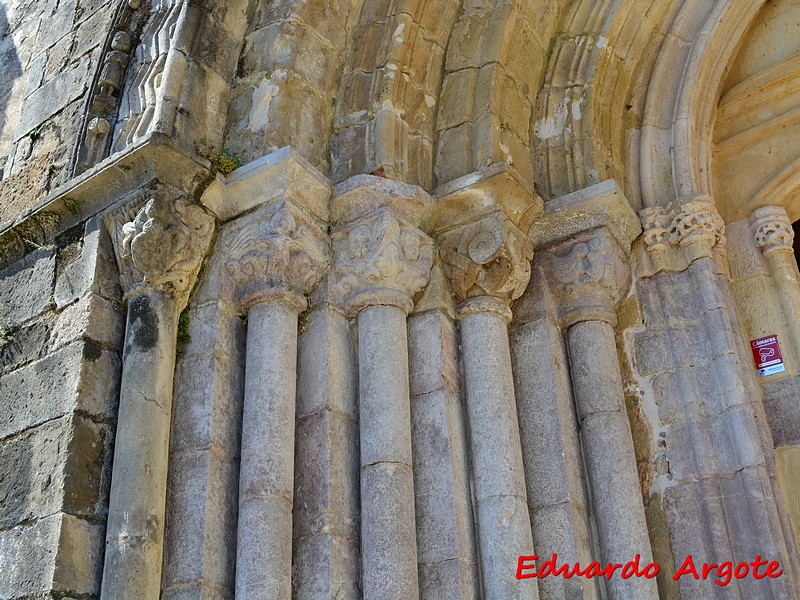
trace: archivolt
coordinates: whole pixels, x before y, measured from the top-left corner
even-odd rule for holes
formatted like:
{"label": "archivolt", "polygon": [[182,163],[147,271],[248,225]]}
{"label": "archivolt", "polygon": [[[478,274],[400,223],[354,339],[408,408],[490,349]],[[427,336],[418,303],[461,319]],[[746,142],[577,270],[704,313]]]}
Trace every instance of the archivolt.
{"label": "archivolt", "polygon": [[377,172],[392,178],[418,184],[430,190],[432,183],[432,153],[435,109],[438,103],[445,52],[452,27],[460,7],[460,0],[409,0],[405,2],[366,2],[354,32],[338,98],[332,147],[332,168],[335,180],[341,180],[359,173]]}
{"label": "archivolt", "polygon": [[[711,193],[710,155],[715,113],[727,68],[752,20],[764,4],[764,0],[717,0],[713,2],[686,0],[673,24],[663,45],[646,93],[645,115],[638,152],[642,200],[645,206],[664,205],[681,196]],[[636,154],[634,145],[632,157]]]}

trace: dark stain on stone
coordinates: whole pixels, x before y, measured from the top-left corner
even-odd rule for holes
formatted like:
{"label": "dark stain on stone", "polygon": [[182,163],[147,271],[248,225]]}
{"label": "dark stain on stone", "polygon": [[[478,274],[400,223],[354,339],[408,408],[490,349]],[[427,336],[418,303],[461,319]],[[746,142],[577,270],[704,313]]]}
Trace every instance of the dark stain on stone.
{"label": "dark stain on stone", "polygon": [[128,338],[125,351],[127,353],[133,350],[145,351],[152,350],[156,345],[158,338],[158,331],[159,323],[158,316],[150,304],[150,300],[146,295],[136,297],[130,301],[128,319]]}
{"label": "dark stain on stone", "polygon": [[84,356],[86,360],[93,362],[97,360],[102,357],[102,352],[101,348],[95,345],[90,343],[86,343],[84,350]]}

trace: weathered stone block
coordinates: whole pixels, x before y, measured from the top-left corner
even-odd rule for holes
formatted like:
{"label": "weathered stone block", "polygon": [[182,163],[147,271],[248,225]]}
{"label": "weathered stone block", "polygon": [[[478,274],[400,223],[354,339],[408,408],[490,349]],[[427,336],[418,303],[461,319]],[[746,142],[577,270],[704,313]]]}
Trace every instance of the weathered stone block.
{"label": "weathered stone block", "polygon": [[165,597],[175,598],[181,589],[194,585],[197,593],[196,598],[205,598],[209,594],[220,593],[221,597],[232,598],[235,577],[238,470],[238,460],[212,449],[172,453],[166,519],[163,582]]}
{"label": "weathered stone block", "polygon": [[454,324],[441,311],[427,311],[411,317],[408,322],[409,355],[410,367],[410,394],[414,396],[438,390],[446,390],[452,393],[458,393],[458,344]]}
{"label": "weathered stone block", "polygon": [[360,563],[359,550],[357,542],[328,534],[322,534],[303,538],[295,542],[295,553],[293,569],[293,587],[294,597],[312,600],[322,600],[330,598],[345,600],[358,600],[362,597],[360,586]]}
{"label": "weathered stone block", "polygon": [[321,411],[297,420],[295,467],[294,539],[321,533],[328,533],[356,540],[359,536],[359,500],[358,429],[354,422],[340,414],[330,411]]}
{"label": "weathered stone block", "polygon": [[466,600],[471,599],[476,600],[480,598],[480,586],[477,577],[477,564],[469,563],[461,559],[451,559],[440,562],[420,563],[419,567],[420,587],[420,597],[426,600],[446,600],[459,599]]}
{"label": "weathered stone block", "polygon": [[756,425],[752,405],[742,405],[733,407],[718,415],[697,418],[672,424],[667,439],[667,448],[671,473],[677,481],[695,480],[703,477],[714,476],[731,475],[744,468],[757,466],[765,464],[760,444],[760,433]]}
{"label": "weathered stone block", "polygon": [[307,317],[307,329],[299,339],[297,402],[297,417],[309,415],[324,409],[339,412],[355,420],[357,419],[357,398],[358,390],[356,362],[348,320],[325,304],[310,313]]}
{"label": "weathered stone block", "polygon": [[46,592],[57,592],[59,598],[68,593],[78,596],[98,594],[101,574],[102,536],[102,526],[60,513],[27,525],[21,525],[10,530],[0,531],[0,596],[10,600],[34,597],[51,597]]}
{"label": "weathered stone block", "polygon": [[444,391],[436,391],[412,399],[412,430],[417,526],[418,557],[420,562],[433,562],[456,558],[464,558],[465,544],[470,541],[469,521],[471,521],[471,509],[465,500],[468,496],[467,472],[460,450],[464,450],[448,414],[448,400]]}
{"label": "weathered stone block", "polygon": [[800,401],[800,382],[797,377],[787,377],[783,379],[762,383],[764,409],[774,441],[775,447],[800,444]]}
{"label": "weathered stone block", "polygon": [[55,254],[50,251],[40,250],[29,254],[24,258],[6,269],[0,273],[0,325],[17,324],[43,312],[49,308],[52,295],[55,267]]}
{"label": "weathered stone block", "polygon": [[5,335],[5,341],[0,342],[0,374],[10,371],[24,364],[42,357],[47,351],[47,343],[53,326],[52,315],[49,314],[38,320],[14,330],[7,331]]}
{"label": "weathered stone block", "polygon": [[76,410],[80,410],[101,418],[112,418],[116,409],[120,368],[120,362],[117,354],[89,343],[76,343],[33,363],[0,377],[0,438],[4,437]]}
{"label": "weathered stone block", "polygon": [[244,392],[244,361],[235,362],[221,353],[186,356],[180,361],[177,371],[174,400],[171,451],[178,452],[211,448],[226,455],[235,456],[239,453],[241,430],[242,400]]}
{"label": "weathered stone block", "polygon": [[103,345],[121,349],[124,336],[125,322],[125,314],[122,306],[110,302],[95,294],[89,294],[76,303],[68,307],[57,316],[50,341],[50,348],[54,350],[74,341],[83,339],[98,342]]}

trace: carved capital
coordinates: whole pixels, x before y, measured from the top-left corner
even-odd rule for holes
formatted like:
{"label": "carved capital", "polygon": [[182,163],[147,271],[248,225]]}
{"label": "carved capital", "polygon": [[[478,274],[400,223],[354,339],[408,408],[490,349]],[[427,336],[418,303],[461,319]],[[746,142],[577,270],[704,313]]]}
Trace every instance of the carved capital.
{"label": "carved capital", "polygon": [[164,191],[157,191],[142,196],[132,203],[113,212],[108,219],[108,226],[115,243],[115,252],[120,272],[121,285],[126,299],[138,293],[148,290],[155,290],[176,295],[180,309],[184,307],[210,244],[214,228],[214,219],[206,210],[190,202],[185,196]]}
{"label": "carved capital", "polygon": [[392,305],[400,307],[408,313],[413,309],[412,297],[428,284],[433,260],[433,241],[415,226],[395,216],[390,208],[384,207],[373,211],[362,218],[336,231],[332,236],[333,252],[333,291],[336,301],[346,314],[352,317],[368,306],[379,305]]}
{"label": "carved capital", "polygon": [[456,229],[445,232],[440,237],[440,252],[444,273],[450,283],[456,302],[462,303],[474,298],[487,297],[502,301],[507,308],[509,302],[519,297],[524,291],[530,278],[533,247],[528,237],[513,224],[500,210]]}
{"label": "carved capital", "polygon": [[755,243],[761,252],[766,256],[774,252],[781,251],[793,252],[794,232],[791,222],[784,208],[779,206],[765,206],[754,211],[750,216],[749,220]]}
{"label": "carved capital", "polygon": [[722,260],[717,264],[726,265],[724,260],[726,245],[724,222],[710,197],[703,195],[695,195],[684,198],[676,207],[649,207],[640,211],[639,215],[643,228],[643,237],[646,254],[645,262],[640,268],[639,276],[649,276],[659,271],[682,271],[696,259],[707,257]]}
{"label": "carved capital", "polygon": [[537,254],[537,263],[541,265],[558,304],[562,321],[567,328],[578,321],[597,320],[616,324],[616,310],[630,288],[631,274],[628,257],[606,227],[601,227],[579,235],[565,242]]}
{"label": "carved capital", "polygon": [[647,249],[652,252],[658,252],[667,250],[670,244],[673,215],[671,209],[664,207],[651,207],[640,210],[640,216],[643,228],[643,236]]}
{"label": "carved capital", "polygon": [[288,304],[299,313],[307,309],[307,301],[304,296],[318,285],[329,264],[329,252],[327,239],[321,230],[285,205],[272,206],[268,212],[242,217],[243,226],[227,239],[222,250],[228,290],[243,314],[247,314],[252,306],[264,302],[276,301]]}
{"label": "carved capital", "polygon": [[662,251],[673,245],[684,247],[701,246],[709,250],[723,241],[725,230],[724,222],[710,197],[698,195],[689,197],[682,201],[678,209],[663,207],[652,207],[641,210],[640,215],[644,231],[644,240],[648,251]]}

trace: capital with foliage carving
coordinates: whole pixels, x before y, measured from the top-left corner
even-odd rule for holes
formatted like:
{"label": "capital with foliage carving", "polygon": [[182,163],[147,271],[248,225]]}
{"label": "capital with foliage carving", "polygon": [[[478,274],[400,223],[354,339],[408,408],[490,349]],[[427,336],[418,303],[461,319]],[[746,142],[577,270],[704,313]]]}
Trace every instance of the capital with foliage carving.
{"label": "capital with foliage carving", "polygon": [[559,307],[562,322],[567,327],[580,321],[595,320],[616,324],[616,310],[630,289],[631,281],[630,263],[626,254],[606,227],[600,227],[579,235],[537,254],[537,263],[542,266]]}
{"label": "capital with foliage carving", "polygon": [[285,205],[272,206],[268,211],[249,215],[241,218],[243,225],[231,236],[226,239],[222,251],[224,258],[224,269],[228,291],[244,315],[255,305],[264,302],[282,302],[301,312],[307,308],[306,294],[317,286],[329,265],[329,251],[327,238],[319,228]]}
{"label": "capital with foliage carving", "polygon": [[333,292],[338,305],[352,318],[365,308],[376,305],[391,305],[399,307],[409,314],[413,308],[413,296],[428,284],[433,261],[434,246],[432,240],[414,225],[396,216],[390,208],[384,207],[372,211],[360,219],[341,228],[332,235],[333,255]]}
{"label": "capital with foliage carving", "polygon": [[140,196],[132,203],[114,211],[108,218],[108,226],[114,242],[115,252],[120,272],[120,279],[126,300],[136,294],[151,290],[174,294],[181,309],[185,306],[201,266],[203,258],[208,250],[214,230],[214,218],[203,208],[191,202],[183,195],[160,190]]}
{"label": "capital with foliage carving", "polygon": [[791,221],[783,207],[777,206],[765,206],[754,211],[749,219],[755,243],[764,256],[779,251],[793,252],[794,232]]}

